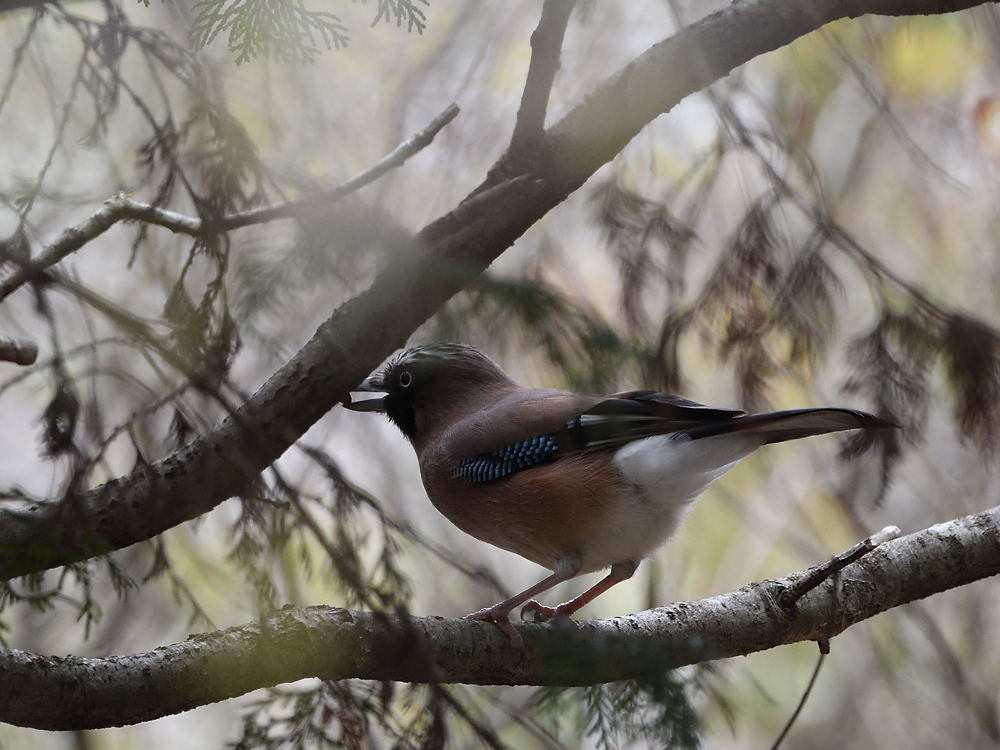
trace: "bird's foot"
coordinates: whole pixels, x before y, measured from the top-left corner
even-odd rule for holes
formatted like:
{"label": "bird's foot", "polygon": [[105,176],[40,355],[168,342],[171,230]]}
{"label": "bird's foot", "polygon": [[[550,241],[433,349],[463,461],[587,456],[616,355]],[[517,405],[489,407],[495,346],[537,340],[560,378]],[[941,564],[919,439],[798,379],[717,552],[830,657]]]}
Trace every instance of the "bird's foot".
{"label": "bird's foot", "polygon": [[482,609],[464,616],[463,619],[470,620],[479,620],[494,623],[507,638],[510,644],[516,648],[523,648],[523,640],[521,635],[514,627],[509,618],[509,609],[500,609],[494,606]]}
{"label": "bird's foot", "polygon": [[544,605],[532,599],[525,603],[520,613],[521,619],[536,623],[549,622],[558,618],[568,618],[569,613],[563,611],[562,606],[552,607]]}

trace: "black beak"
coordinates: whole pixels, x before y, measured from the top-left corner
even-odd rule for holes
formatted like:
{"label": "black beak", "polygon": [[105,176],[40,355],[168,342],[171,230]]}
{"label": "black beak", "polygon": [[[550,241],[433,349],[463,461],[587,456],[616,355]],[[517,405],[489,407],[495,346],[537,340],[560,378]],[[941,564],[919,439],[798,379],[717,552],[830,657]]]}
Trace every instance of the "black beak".
{"label": "black beak", "polygon": [[[365,412],[385,412],[387,395],[380,398],[375,398],[358,401],[351,400],[342,402],[343,407],[352,411]],[[356,387],[352,389],[352,392],[366,392],[385,393],[384,384],[380,376],[376,374],[368,377]]]}

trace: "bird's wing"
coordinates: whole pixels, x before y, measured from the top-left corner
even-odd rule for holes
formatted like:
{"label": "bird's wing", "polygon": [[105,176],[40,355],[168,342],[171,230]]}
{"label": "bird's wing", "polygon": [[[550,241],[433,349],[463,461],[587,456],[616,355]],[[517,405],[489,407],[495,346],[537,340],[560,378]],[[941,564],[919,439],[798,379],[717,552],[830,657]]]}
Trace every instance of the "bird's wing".
{"label": "bird's wing", "polygon": [[632,441],[660,434],[687,432],[697,428],[718,428],[723,432],[746,414],[740,410],[710,407],[681,397],[649,390],[642,390],[614,394],[600,401],[568,421],[557,437],[564,454],[580,450],[613,449]]}
{"label": "bird's wing", "polygon": [[588,397],[561,391],[525,389],[514,392],[459,423],[450,435],[448,454],[458,458],[452,470],[454,475],[472,482],[493,481],[532,467],[583,451],[613,450],[627,443],[654,435],[680,432],[724,424],[741,417],[744,411],[712,408],[679,397],[652,391],[631,391],[604,397]]}

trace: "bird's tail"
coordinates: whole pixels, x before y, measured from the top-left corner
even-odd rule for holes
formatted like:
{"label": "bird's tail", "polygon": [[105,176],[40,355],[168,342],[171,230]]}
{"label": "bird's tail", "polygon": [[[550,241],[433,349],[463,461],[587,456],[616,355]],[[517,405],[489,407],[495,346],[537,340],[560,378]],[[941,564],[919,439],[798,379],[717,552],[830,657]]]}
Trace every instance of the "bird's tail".
{"label": "bird's tail", "polygon": [[861,411],[842,408],[806,408],[749,415],[722,422],[697,426],[683,431],[693,439],[731,433],[744,432],[761,435],[764,444],[774,443],[844,430],[861,429],[881,429],[899,426],[891,422]]}

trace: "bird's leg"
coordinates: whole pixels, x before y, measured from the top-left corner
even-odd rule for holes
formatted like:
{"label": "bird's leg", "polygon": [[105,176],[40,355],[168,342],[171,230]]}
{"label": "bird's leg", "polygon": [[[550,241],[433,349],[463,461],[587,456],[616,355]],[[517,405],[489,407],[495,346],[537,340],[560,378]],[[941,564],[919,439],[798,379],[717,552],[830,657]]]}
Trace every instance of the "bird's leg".
{"label": "bird's leg", "polygon": [[568,617],[616,584],[631,578],[638,566],[638,562],[630,561],[612,565],[609,574],[589,589],[572,599],[555,607],[549,607],[541,604],[534,600],[527,601],[521,612],[521,620],[531,617],[534,622],[546,622],[558,617]]}
{"label": "bird's leg", "polygon": [[509,618],[509,613],[534,596],[547,590],[560,583],[576,576],[579,570],[579,564],[571,561],[558,561],[555,572],[527,589],[503,601],[491,606],[466,615],[463,619],[481,620],[494,623],[507,637],[512,646],[520,647],[524,644],[521,635],[513,626]]}

